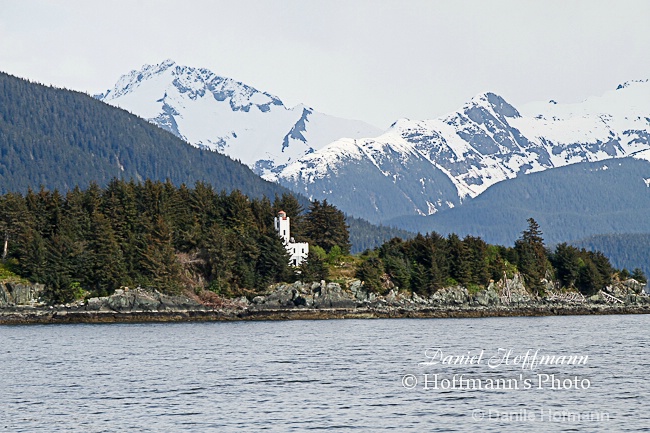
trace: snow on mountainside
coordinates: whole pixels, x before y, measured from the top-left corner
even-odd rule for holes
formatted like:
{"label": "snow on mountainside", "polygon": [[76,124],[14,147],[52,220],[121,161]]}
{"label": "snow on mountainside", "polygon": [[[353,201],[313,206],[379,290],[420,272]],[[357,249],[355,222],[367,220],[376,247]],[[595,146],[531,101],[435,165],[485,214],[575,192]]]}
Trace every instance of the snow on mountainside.
{"label": "snow on mountainside", "polygon": [[208,70],[178,65],[170,59],[157,65],[145,65],[141,70],[133,71],[121,77],[113,88],[95,97],[109,104],[120,107],[152,122],[196,146],[224,153],[235,159],[239,159],[265,177],[271,176],[273,171],[342,137],[364,137],[377,135],[382,131],[364,122],[337,118],[323,114],[303,105],[287,108],[279,98],[231,79],[218,76]]}
{"label": "snow on mountainside", "polygon": [[[535,103],[523,107],[521,112],[494,93],[479,94],[458,111],[437,119],[418,121],[403,119],[394,123],[388,131],[378,137],[361,139],[341,139],[284,167],[275,178],[279,183],[318,199],[327,198],[347,212],[375,221],[384,221],[402,215],[427,215],[462,203],[477,196],[496,183],[522,175],[577,163],[632,156],[650,160],[650,84],[647,80],[626,83],[600,97],[593,97],[579,104]],[[359,188],[358,176],[373,177],[376,189]]]}

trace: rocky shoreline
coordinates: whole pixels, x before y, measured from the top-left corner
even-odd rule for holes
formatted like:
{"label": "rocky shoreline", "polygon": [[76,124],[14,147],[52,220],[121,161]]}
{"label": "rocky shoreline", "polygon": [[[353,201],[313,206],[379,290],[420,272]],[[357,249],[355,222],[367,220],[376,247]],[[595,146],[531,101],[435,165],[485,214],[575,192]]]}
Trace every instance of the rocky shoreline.
{"label": "rocky shoreline", "polygon": [[[640,284],[633,280],[618,282],[588,299],[576,292],[559,292],[550,283],[545,297],[532,296],[525,288],[519,276],[515,275],[473,293],[460,286],[444,288],[427,298],[391,289],[384,297],[365,291],[361,281],[353,281],[348,287],[326,282],[284,284],[269,288],[267,293],[249,300],[244,297],[237,299],[221,299],[217,302],[207,303],[188,296],[168,296],[153,290],[135,289],[122,289],[107,297],[90,299],[71,304],[51,306],[42,305],[37,298],[27,299],[25,292],[36,297],[39,288],[0,287],[0,324],[111,323],[209,321],[352,319],[389,318],[461,318],[613,314],[650,314],[650,297],[644,293]],[[24,304],[12,303],[11,293],[19,293]]]}

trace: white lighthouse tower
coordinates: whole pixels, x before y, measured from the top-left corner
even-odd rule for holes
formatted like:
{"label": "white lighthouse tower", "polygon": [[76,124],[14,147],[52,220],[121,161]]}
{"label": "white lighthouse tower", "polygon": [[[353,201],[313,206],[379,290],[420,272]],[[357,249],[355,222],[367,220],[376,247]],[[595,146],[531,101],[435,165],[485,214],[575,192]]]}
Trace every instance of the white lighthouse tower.
{"label": "white lighthouse tower", "polygon": [[294,266],[299,266],[307,258],[309,250],[309,245],[305,242],[296,243],[290,234],[290,219],[284,211],[280,211],[275,219],[274,217],[275,229],[283,240],[285,247],[290,255],[290,264]]}

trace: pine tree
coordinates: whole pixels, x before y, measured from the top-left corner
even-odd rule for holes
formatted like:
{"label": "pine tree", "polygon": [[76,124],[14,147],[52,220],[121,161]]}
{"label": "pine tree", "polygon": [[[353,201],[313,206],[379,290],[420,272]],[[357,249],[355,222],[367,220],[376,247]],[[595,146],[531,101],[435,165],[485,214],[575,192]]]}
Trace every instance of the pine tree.
{"label": "pine tree", "polygon": [[94,290],[96,294],[102,296],[113,293],[120,286],[129,284],[127,272],[121,248],[117,240],[109,221],[103,214],[96,212],[91,216],[91,228],[88,247],[89,251],[89,267],[85,280],[87,288]]}
{"label": "pine tree", "polygon": [[456,234],[450,234],[447,240],[447,247],[449,256],[450,277],[457,281],[460,285],[467,285],[472,279],[469,252],[466,245],[460,239]]}
{"label": "pine tree", "polygon": [[142,283],[167,293],[179,293],[181,286],[180,281],[181,268],[176,257],[173,245],[172,232],[162,217],[158,215],[148,222],[148,229],[144,239],[144,247],[141,252],[140,265],[144,279]]}
{"label": "pine tree", "polygon": [[517,266],[522,273],[529,288],[539,294],[543,294],[543,287],[542,280],[545,276],[548,265],[547,255],[541,231],[538,224],[533,218],[528,218],[528,229],[523,231],[522,237],[515,242],[515,249],[518,255],[518,261]]}
{"label": "pine tree", "polygon": [[325,200],[322,203],[317,200],[312,203],[306,218],[305,228],[306,236],[311,244],[317,245],[329,253],[333,246],[338,245],[344,254],[349,254],[351,246],[349,242],[349,233],[344,214]]}
{"label": "pine tree", "polygon": [[273,283],[285,281],[293,280],[293,272],[289,266],[290,257],[280,238],[276,236],[272,236],[262,235],[258,241],[259,245],[260,251],[256,265],[256,273],[257,277],[256,286],[264,288]]}
{"label": "pine tree", "polygon": [[463,243],[466,247],[468,251],[468,257],[472,283],[484,286],[488,284],[491,276],[488,254],[488,244],[479,237],[468,236],[463,239]]}
{"label": "pine tree", "polygon": [[326,255],[321,248],[322,255],[318,253],[319,247],[315,246],[309,249],[307,260],[302,262],[300,266],[300,278],[303,282],[327,280],[329,277],[329,269],[325,262]]}
{"label": "pine tree", "polygon": [[578,278],[580,269],[584,264],[583,260],[580,257],[580,251],[576,248],[565,243],[557,245],[554,253],[551,257],[551,262],[556,271],[556,276],[564,287],[574,287]]}

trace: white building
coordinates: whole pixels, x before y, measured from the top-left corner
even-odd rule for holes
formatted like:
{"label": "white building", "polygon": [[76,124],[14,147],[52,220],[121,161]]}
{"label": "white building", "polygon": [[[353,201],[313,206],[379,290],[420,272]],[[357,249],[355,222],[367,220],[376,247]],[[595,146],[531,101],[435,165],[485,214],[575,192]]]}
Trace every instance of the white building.
{"label": "white building", "polygon": [[285,247],[290,255],[290,264],[294,266],[299,266],[307,258],[309,250],[309,245],[305,242],[294,242],[294,239],[290,235],[290,219],[284,211],[280,211],[274,221],[276,230],[284,242]]}

